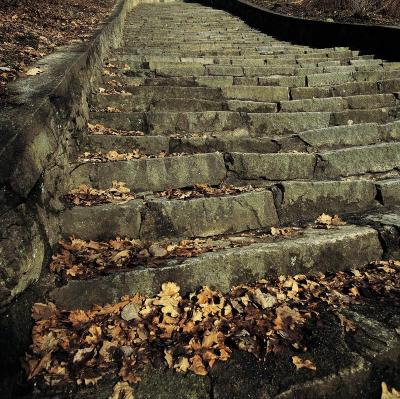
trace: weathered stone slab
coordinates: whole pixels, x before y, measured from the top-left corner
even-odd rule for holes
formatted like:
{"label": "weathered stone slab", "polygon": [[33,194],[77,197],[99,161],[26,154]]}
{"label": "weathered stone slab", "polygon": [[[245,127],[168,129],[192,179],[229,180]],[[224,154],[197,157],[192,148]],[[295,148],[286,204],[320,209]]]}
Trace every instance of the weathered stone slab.
{"label": "weathered stone slab", "polygon": [[352,146],[374,144],[381,142],[381,136],[378,124],[371,123],[369,124],[358,124],[347,126],[334,126],[326,128],[307,131],[297,134],[307,144],[315,149],[331,149]]}
{"label": "weathered stone slab", "polygon": [[215,75],[224,76],[243,76],[243,69],[241,66],[225,65],[212,65],[206,67],[206,71],[208,75],[212,75],[217,76]]}
{"label": "weathered stone slab", "polygon": [[236,195],[193,199],[185,201],[179,200],[148,200],[141,233],[141,238],[184,237],[204,237],[222,234],[239,232],[249,230],[267,228],[278,224],[272,193],[267,191],[251,192]]}
{"label": "weathered stone slab", "polygon": [[382,136],[382,139],[386,141],[398,141],[400,138],[400,121],[397,121],[382,125],[379,126],[379,128],[380,132]]}
{"label": "weathered stone slab", "polygon": [[374,95],[367,95],[351,96],[346,98],[347,104],[350,109],[369,109],[387,107],[394,107],[396,104],[396,100],[394,95],[390,94],[376,94]]}
{"label": "weathered stone slab", "polygon": [[297,100],[285,101],[280,101],[281,108],[281,112],[339,112],[345,110],[347,107],[346,101],[342,98],[338,97],[332,97],[330,98],[318,98]]}
{"label": "weathered stone slab", "polygon": [[376,108],[374,109],[364,109],[348,110],[340,112],[336,112],[332,114],[331,125],[349,125],[355,123],[371,123],[375,122],[380,123],[387,123],[392,119],[390,115],[390,108]]}
{"label": "weathered stone slab", "polygon": [[335,181],[313,182],[286,182],[282,183],[283,200],[278,208],[281,223],[286,224],[296,223],[298,221],[313,221],[323,213],[332,215],[334,214],[367,211],[376,207],[380,204],[375,200],[376,194],[376,190],[374,182],[370,181],[361,180],[359,181]]}
{"label": "weathered stone slab", "polygon": [[400,179],[390,179],[388,180],[378,181],[376,184],[378,188],[382,201],[385,206],[395,206],[400,205]]}
{"label": "weathered stone slab", "polygon": [[281,87],[267,86],[263,87],[257,86],[233,86],[229,87],[224,87],[222,90],[224,97],[229,99],[246,100],[258,101],[269,102],[277,102],[283,100],[287,100],[289,96],[289,92],[287,87]]}
{"label": "weathered stone slab", "polygon": [[246,127],[245,122],[241,114],[237,112],[223,111],[205,111],[203,112],[152,112],[147,114],[147,126],[151,134],[164,134],[168,135],[172,133],[196,133],[231,131]]}
{"label": "weathered stone slab", "polygon": [[250,132],[257,136],[286,135],[308,130],[312,129],[325,128],[330,125],[331,113],[327,112],[300,112],[296,113],[259,114],[248,114]]}
{"label": "weathered stone slab", "polygon": [[183,294],[205,285],[225,291],[238,284],[253,282],[270,275],[306,273],[313,271],[342,270],[360,267],[382,256],[382,251],[376,230],[365,227],[343,226],[337,229],[324,230],[312,229],[305,231],[303,236],[268,244],[256,244],[246,247],[203,254],[199,257],[185,260],[181,263],[157,268],[138,268],[131,272],[115,274],[91,280],[70,282],[65,286],[53,290],[50,297],[59,307],[67,309],[89,308],[91,304],[103,304],[118,301],[121,296],[137,293],[153,296],[159,292],[161,284],[166,281],[175,281],[180,287]]}
{"label": "weathered stone slab", "polygon": [[303,76],[284,76],[276,75],[278,76],[259,77],[258,79],[259,85],[270,86],[274,86],[295,87],[301,87],[305,86],[305,77]]}
{"label": "weathered stone slab", "polygon": [[125,182],[130,189],[136,192],[141,191],[161,191],[173,187],[184,187],[196,184],[218,184],[225,178],[226,172],[225,166],[222,154],[218,153],[200,154],[175,157],[171,157],[125,161],[113,161],[102,163],[83,163],[76,167],[71,174],[70,185],[71,188],[75,187],[82,183],[101,188],[110,188],[113,180]]}
{"label": "weathered stone slab", "polygon": [[294,100],[302,99],[319,98],[329,97],[332,96],[331,93],[331,89],[328,87],[296,87],[291,89],[291,98]]}
{"label": "weathered stone slab", "polygon": [[227,103],[228,109],[235,112],[258,113],[273,113],[277,112],[277,104],[273,103],[257,101],[235,100],[228,100]]}
{"label": "weathered stone slab", "polygon": [[202,76],[196,78],[196,83],[200,86],[204,86],[209,87],[218,88],[226,86],[231,86],[233,83],[233,77],[231,76]]}
{"label": "weathered stone slab", "polygon": [[235,136],[223,136],[219,137],[193,138],[185,138],[171,141],[170,150],[176,152],[210,152],[214,151],[229,152],[239,152],[262,153],[273,153],[278,152],[280,148],[275,140],[268,138],[257,138],[242,136],[235,137]]}
{"label": "weathered stone slab", "polygon": [[228,169],[239,177],[245,179],[263,179],[273,181],[282,180],[313,179],[314,168],[316,159],[314,154],[298,153],[259,154],[245,153],[230,153],[230,162],[228,165]]}
{"label": "weathered stone slab", "polygon": [[62,219],[62,233],[64,237],[68,237],[75,236],[87,240],[105,240],[114,238],[118,236],[122,237],[139,238],[141,223],[141,211],[145,203],[140,200],[133,200],[123,204],[110,204],[88,207],[74,207],[63,212]]}
{"label": "weathered stone slab", "polygon": [[90,115],[90,119],[92,124],[99,124],[116,129],[130,131],[130,130],[139,131],[145,131],[146,127],[146,112],[122,112],[118,113],[100,112],[92,112]]}
{"label": "weathered stone slab", "polygon": [[325,178],[332,179],[349,176],[353,176],[372,173],[381,173],[391,171],[400,167],[400,143],[391,143],[389,144],[381,144],[369,146],[356,147],[321,153],[320,160],[317,165],[316,172],[316,176],[320,178]]}
{"label": "weathered stone slab", "polygon": [[312,87],[317,86],[328,86],[340,84],[355,80],[351,72],[339,72],[337,73],[330,73],[312,74],[307,76],[308,86]]}

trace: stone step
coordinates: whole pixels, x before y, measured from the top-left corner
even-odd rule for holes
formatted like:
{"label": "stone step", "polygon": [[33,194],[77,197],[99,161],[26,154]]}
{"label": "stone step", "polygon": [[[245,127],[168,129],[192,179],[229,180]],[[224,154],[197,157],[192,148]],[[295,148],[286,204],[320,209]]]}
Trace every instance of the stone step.
{"label": "stone step", "polygon": [[[350,67],[352,71],[348,71],[349,67],[345,66],[337,66],[338,71],[331,73],[329,68],[310,64],[302,66],[295,64],[288,65],[256,66],[248,62],[233,64],[207,64],[183,62],[176,63],[168,62],[153,62],[147,67],[141,63],[135,62],[127,64],[131,70],[138,74],[154,73],[156,77],[189,77],[208,76],[232,76],[265,77],[278,75],[291,76],[307,76],[308,86],[313,87],[325,86],[345,83],[355,81],[375,81],[375,76],[364,74],[379,72],[384,69],[375,67],[363,67],[361,71],[355,67]],[[397,71],[391,71],[391,75],[398,77]]]}
{"label": "stone step", "polygon": [[390,79],[376,82],[351,82],[338,85],[319,87],[299,87],[291,89],[291,98],[295,100],[300,99],[320,98],[327,97],[347,96],[358,95],[364,95],[380,93],[387,94],[394,93],[400,90],[400,79]]}
{"label": "stone step", "polygon": [[219,151],[224,152],[240,152],[263,153],[289,152],[293,151],[302,152],[317,152],[321,150],[336,149],[355,146],[375,144],[382,142],[398,141],[400,137],[400,122],[381,125],[374,123],[369,123],[341,126],[334,126],[326,128],[311,130],[284,137],[250,137],[249,131],[231,132],[218,133],[214,135],[205,135],[198,137],[183,137],[151,136],[127,136],[99,135],[91,134],[87,136],[85,148],[92,152],[96,151],[105,152],[115,150],[122,153],[134,149],[139,149],[142,153],[151,154],[157,154],[162,151],[172,153],[195,153]]}
{"label": "stone step", "polygon": [[397,177],[400,166],[400,143],[384,143],[375,145],[354,147],[323,152],[315,154],[299,153],[258,154],[242,153],[229,153],[228,169],[239,179],[252,180],[262,179],[270,181],[305,180],[333,180],[364,175],[374,177],[392,173]]}
{"label": "stone step", "polygon": [[229,57],[197,57],[173,56],[169,55],[163,56],[142,56],[126,54],[119,54],[117,58],[110,59],[110,62],[117,66],[123,65],[125,69],[127,64],[131,69],[146,68],[150,70],[161,70],[164,68],[178,68],[190,64],[198,67],[202,66],[219,65],[223,66],[236,65],[250,67],[275,67],[279,66],[285,68],[320,68],[314,70],[328,73],[367,71],[383,71],[384,67],[369,60],[360,60],[365,62],[361,66],[352,65],[347,65],[353,61],[358,61],[355,59],[346,59],[340,58],[337,60],[333,57],[327,62],[323,58],[307,59],[302,59],[294,57],[287,57],[283,58],[277,57],[259,56],[252,58],[235,56]]}
{"label": "stone step", "polygon": [[373,94],[369,95],[362,95],[343,97],[330,97],[307,99],[284,101],[280,101],[280,110],[283,112],[316,112],[321,111],[338,112],[343,111],[346,109],[369,109],[389,107],[395,107],[397,103],[396,95],[391,94]]}
{"label": "stone step", "polygon": [[[399,178],[375,183],[367,180],[310,182],[304,181],[291,181],[267,188],[260,188],[238,194],[184,199],[174,199],[158,198],[150,194],[123,204],[109,204],[86,207],[76,206],[63,212],[63,237],[76,236],[86,240],[110,239],[116,236],[145,239],[209,237],[214,235],[238,233],[249,230],[264,229],[279,225],[290,225],[314,221],[321,213],[334,214],[365,213],[379,208],[383,205],[388,206],[398,205],[400,200],[393,198],[399,189]],[[383,198],[377,201],[378,190]]]}
{"label": "stone step", "polygon": [[200,154],[176,156],[167,156],[163,158],[137,159],[138,160],[98,162],[87,162],[74,165],[70,176],[69,187],[74,188],[82,184],[86,184],[95,188],[106,189],[110,187],[113,180],[126,182],[128,187],[134,192],[155,191],[162,191],[171,188],[178,188],[190,186],[196,184],[202,184],[217,185],[221,183],[226,176],[226,172],[223,155],[220,153],[209,153],[207,154]]}
{"label": "stone step", "polygon": [[275,209],[272,192],[267,190],[261,191],[251,191],[236,195],[228,195],[219,197],[197,198],[187,200],[147,198],[143,200],[133,200],[121,205],[114,204],[89,207],[75,207],[63,213],[63,236],[68,237],[74,235],[84,239],[111,239],[116,236],[147,239],[175,238],[206,237],[222,234],[229,234],[238,233],[249,230],[264,229],[278,225],[279,221]]}
{"label": "stone step", "polygon": [[270,275],[293,274],[302,274],[318,271],[351,269],[360,267],[373,260],[380,259],[383,253],[376,230],[366,227],[355,227],[350,225],[327,230],[307,228],[300,236],[275,242],[254,244],[239,248],[229,249],[203,254],[197,257],[176,262],[174,260],[156,268],[138,267],[126,273],[115,273],[111,275],[90,280],[75,280],[62,287],[53,289],[51,299],[60,307],[65,309],[88,308],[92,304],[103,304],[115,302],[122,296],[137,293],[148,295],[158,294],[162,281],[173,281],[181,287],[181,293],[184,294],[204,285],[226,291],[236,284],[253,282]]}
{"label": "stone step", "polygon": [[93,124],[98,123],[119,130],[139,130],[152,135],[161,135],[197,133],[203,134],[208,133],[221,133],[225,131],[246,130],[253,136],[261,137],[270,136],[284,136],[305,131],[333,126],[375,122],[380,123],[389,123],[398,118],[398,107],[382,108],[363,110],[349,110],[338,112],[312,112],[246,113],[227,111],[181,112],[134,112],[130,113],[124,112],[117,113],[103,112],[92,112],[90,118]]}

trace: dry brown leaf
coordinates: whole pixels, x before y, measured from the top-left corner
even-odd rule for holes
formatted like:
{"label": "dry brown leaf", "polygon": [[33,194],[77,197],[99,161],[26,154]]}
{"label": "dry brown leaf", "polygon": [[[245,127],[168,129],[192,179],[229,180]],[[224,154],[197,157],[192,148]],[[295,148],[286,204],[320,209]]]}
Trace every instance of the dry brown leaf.
{"label": "dry brown leaf", "polygon": [[317,227],[321,227],[329,229],[330,228],[334,228],[338,226],[341,226],[346,225],[346,221],[345,223],[338,215],[331,216],[327,214],[324,213],[318,217],[315,222],[317,226]]}
{"label": "dry brown leaf", "polygon": [[297,356],[293,356],[292,359],[293,364],[295,365],[297,369],[301,369],[303,368],[311,370],[316,371],[316,367],[314,363],[310,360],[308,359],[304,359],[304,360]]}
{"label": "dry brown leaf", "polygon": [[174,369],[179,372],[182,373],[186,373],[189,369],[190,365],[189,360],[185,357],[180,357],[178,360],[178,362],[174,364]]}
{"label": "dry brown leaf", "polygon": [[301,229],[292,227],[288,227],[282,228],[271,227],[271,234],[272,236],[276,236],[291,237],[297,235]]}
{"label": "dry brown leaf", "polygon": [[197,375],[199,375],[203,376],[207,375],[207,371],[200,355],[197,354],[191,358],[190,361],[191,363],[190,370]]}
{"label": "dry brown leaf", "polygon": [[124,381],[120,381],[114,385],[113,392],[109,399],[134,399],[134,393],[133,389],[129,384],[128,382]]}
{"label": "dry brown leaf", "polygon": [[339,313],[337,315],[339,319],[341,324],[346,332],[354,331],[356,330],[356,326],[354,322],[346,318],[343,314]]}
{"label": "dry brown leaf", "polygon": [[381,399],[396,399],[400,398],[400,391],[399,391],[394,388],[393,388],[390,390],[385,382],[382,382],[381,386],[382,390],[382,392]]}
{"label": "dry brown leaf", "polygon": [[44,72],[44,70],[39,67],[31,67],[33,68],[28,69],[25,74],[28,76],[33,76],[38,75]]}

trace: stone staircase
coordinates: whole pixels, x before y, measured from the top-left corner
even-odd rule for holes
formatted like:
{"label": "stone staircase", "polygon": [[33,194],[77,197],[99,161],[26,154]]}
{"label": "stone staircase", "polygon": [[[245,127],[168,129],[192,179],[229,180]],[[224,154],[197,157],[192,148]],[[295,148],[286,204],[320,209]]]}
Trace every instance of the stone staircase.
{"label": "stone staircase", "polygon": [[[136,198],[122,204],[106,204],[89,207],[67,207],[62,215],[63,235],[88,240],[108,240],[118,236],[157,242],[191,239],[207,239],[212,250],[189,259],[169,258],[158,268],[138,267],[88,280],[72,280],[52,291],[51,298],[61,308],[72,309],[113,302],[123,295],[137,293],[155,295],[164,281],[175,281],[185,293],[205,284],[226,291],[235,284],[255,281],[267,275],[290,274],[356,268],[388,255],[393,242],[398,243],[397,228],[400,222],[395,209],[400,200],[400,122],[399,118],[400,63],[390,63],[348,48],[313,48],[292,44],[258,32],[228,13],[196,4],[173,3],[138,6],[127,18],[123,42],[104,66],[103,80],[91,99],[90,125],[98,124],[116,131],[141,131],[143,135],[94,134],[89,130],[80,152],[129,152],[137,148],[146,158],[98,162],[73,160],[68,190],[83,184],[99,189],[108,189],[114,181],[124,182]],[[195,185],[233,185],[240,188],[233,194],[179,198],[157,195],[161,191],[192,190]],[[333,229],[315,229],[307,226],[323,213],[339,214],[350,223]],[[316,395],[316,386],[290,388],[276,397],[331,397]],[[337,379],[350,384],[364,366],[358,356]],[[270,236],[270,227],[301,226],[301,234],[293,237]],[[203,396],[202,387],[194,397],[226,398],[221,386],[210,396]],[[227,245],[227,237],[235,237],[240,246]],[[158,394],[153,392],[153,398],[171,397]],[[358,371],[347,375],[349,368]],[[245,241],[249,234],[255,239]]]}

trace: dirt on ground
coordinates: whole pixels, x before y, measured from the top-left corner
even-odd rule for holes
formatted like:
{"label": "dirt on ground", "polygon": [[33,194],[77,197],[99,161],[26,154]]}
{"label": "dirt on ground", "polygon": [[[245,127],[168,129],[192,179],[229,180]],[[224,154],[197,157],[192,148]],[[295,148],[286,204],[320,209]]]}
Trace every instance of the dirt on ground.
{"label": "dirt on ground", "polygon": [[293,16],[341,22],[387,25],[392,25],[396,26],[400,25],[400,0],[250,0],[251,2],[277,12]]}
{"label": "dirt on ground", "polygon": [[7,84],[15,79],[29,75],[29,66],[39,59],[52,52],[58,46],[87,40],[102,21],[106,20],[116,0],[0,0],[0,97],[6,94]]}

